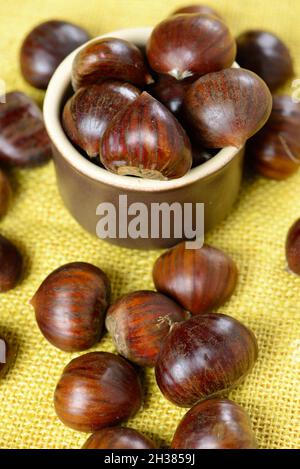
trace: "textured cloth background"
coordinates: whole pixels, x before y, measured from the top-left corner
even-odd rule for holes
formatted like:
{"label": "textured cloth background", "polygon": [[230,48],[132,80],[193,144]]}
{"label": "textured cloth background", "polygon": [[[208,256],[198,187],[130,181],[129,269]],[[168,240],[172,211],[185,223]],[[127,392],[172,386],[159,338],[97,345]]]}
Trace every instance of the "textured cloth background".
{"label": "textured cloth background", "polygon": [[[85,434],[72,431],[59,422],[55,414],[52,401],[55,386],[64,366],[75,356],[56,349],[45,340],[37,328],[33,311],[28,302],[45,276],[61,264],[76,260],[92,262],[106,271],[112,282],[114,298],[136,289],[153,288],[151,274],[152,264],[160,252],[135,252],[111,246],[86,234],[69,215],[62,204],[56,186],[53,162],[41,169],[12,172],[10,176],[14,191],[14,197],[10,212],[0,223],[0,232],[16,243],[25,257],[25,269],[23,281],[15,290],[0,296],[0,333],[19,348],[15,365],[5,379],[0,381],[0,448],[80,448],[87,438]],[[257,336],[260,350],[258,363],[243,385],[230,395],[249,411],[261,448],[300,448],[299,412],[300,396],[299,376],[300,360],[300,278],[287,273],[284,251],[284,243],[288,228],[300,214],[300,172],[285,182],[269,182],[257,176],[244,181],[240,197],[230,217],[207,237],[206,241],[229,252],[238,264],[240,272],[239,285],[233,297],[220,311],[236,317],[252,328]],[[6,81],[8,90],[21,89],[42,103],[43,93],[32,88],[24,82],[19,73],[18,51],[23,37],[38,22],[52,18],[62,18],[79,23],[94,36],[125,27],[153,25],[161,20],[181,2],[168,0],[75,0],[63,2],[59,0],[9,0],[0,5],[0,78]],[[261,27],[276,31],[290,46],[296,62],[296,74],[300,78],[300,37],[299,28],[300,4],[298,0],[250,0],[243,2],[232,0],[211,0],[211,5],[217,7],[226,19],[234,34],[251,27]],[[175,407],[165,400],[156,386],[153,371],[149,370],[145,375],[146,393],[144,407],[128,424],[153,437],[161,444],[169,443],[180,419],[186,411]],[[94,350],[114,351],[111,340],[106,336]],[[291,92],[289,85],[285,91]]]}

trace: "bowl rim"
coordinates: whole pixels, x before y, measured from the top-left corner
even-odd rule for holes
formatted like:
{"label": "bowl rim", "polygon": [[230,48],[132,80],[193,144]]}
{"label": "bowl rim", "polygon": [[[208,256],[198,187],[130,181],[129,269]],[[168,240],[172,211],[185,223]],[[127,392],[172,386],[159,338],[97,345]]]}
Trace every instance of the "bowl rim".
{"label": "bowl rim", "polygon": [[[197,167],[191,169],[187,174],[180,178],[166,181],[147,179],[143,179],[130,176],[123,176],[115,174],[94,164],[83,156],[73,145],[68,138],[63,129],[61,122],[61,102],[71,81],[71,71],[73,61],[78,51],[87,45],[103,38],[114,37],[127,40],[139,45],[145,45],[147,40],[153,29],[152,27],[140,27],[118,30],[96,37],[82,45],[66,57],[56,70],[49,83],[45,96],[43,110],[45,125],[50,138],[53,144],[65,160],[79,172],[94,180],[120,189],[145,192],[158,192],[169,191],[184,187],[202,179],[209,177],[227,165],[238,155],[242,148],[230,147],[224,148],[208,161]],[[233,68],[239,68],[238,64],[234,61]]]}

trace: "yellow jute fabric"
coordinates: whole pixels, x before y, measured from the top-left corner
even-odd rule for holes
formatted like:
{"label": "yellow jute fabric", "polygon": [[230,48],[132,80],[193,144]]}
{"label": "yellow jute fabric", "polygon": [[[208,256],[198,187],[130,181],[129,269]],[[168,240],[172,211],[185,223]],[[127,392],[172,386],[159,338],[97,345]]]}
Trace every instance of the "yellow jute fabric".
{"label": "yellow jute fabric", "polygon": [[[56,187],[53,162],[40,169],[11,172],[11,179],[14,191],[14,196],[9,214],[0,222],[0,232],[16,243],[25,257],[25,270],[21,284],[14,290],[0,296],[0,333],[19,348],[16,362],[5,379],[0,381],[0,448],[81,448],[87,435],[67,429],[56,417],[53,406],[53,392],[63,368],[75,355],[62,352],[50,345],[39,332],[29,300],[45,276],[63,263],[78,260],[92,262],[106,271],[112,281],[113,299],[131,290],[153,288],[151,273],[153,263],[160,252],[132,251],[112,246],[85,233],[68,214],[62,203]],[[292,222],[300,216],[300,172],[285,182],[268,181],[258,177],[246,178],[238,201],[230,217],[207,236],[206,241],[230,253],[238,264],[240,273],[238,288],[229,302],[218,311],[234,316],[252,328],[258,339],[260,352],[257,364],[244,383],[231,393],[231,398],[246,408],[250,415],[261,448],[300,448],[299,412],[300,396],[299,376],[300,366],[300,279],[286,272],[284,244],[287,231]],[[66,0],[1,0],[0,17],[0,78],[6,82],[8,90],[21,89],[42,103],[43,93],[32,88],[25,83],[19,73],[18,50],[23,37],[38,22],[51,18],[64,18],[86,27],[93,36],[126,27],[154,25],[180,5],[180,1],[163,0]],[[300,4],[298,0],[248,0],[243,2],[234,0],[211,0],[210,5],[219,8],[235,35],[248,28],[266,28],[276,31],[289,45],[295,59],[296,77],[300,77],[300,35],[299,28]],[[144,406],[128,424],[152,437],[160,444],[168,444],[180,419],[187,410],[177,408],[165,400],[156,386],[153,370],[148,370],[145,376],[146,392]],[[106,336],[94,350],[115,351],[110,338]],[[291,94],[292,90],[290,83],[285,90]]]}

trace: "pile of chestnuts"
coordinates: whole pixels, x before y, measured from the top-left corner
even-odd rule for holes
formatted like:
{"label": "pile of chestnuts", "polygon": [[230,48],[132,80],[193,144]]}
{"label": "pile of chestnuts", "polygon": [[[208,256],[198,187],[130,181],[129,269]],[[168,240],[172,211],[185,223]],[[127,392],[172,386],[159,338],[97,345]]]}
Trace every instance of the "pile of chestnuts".
{"label": "pile of chestnuts", "polygon": [[95,40],[80,49],[73,62],[72,73],[72,84],[75,94],[66,102],[62,115],[62,124],[71,142],[82,150],[86,156],[96,163],[116,174],[163,180],[179,178],[188,173],[192,166],[203,163],[214,155],[209,152],[228,146],[243,147],[246,141],[261,129],[269,117],[272,105],[271,93],[263,80],[257,74],[245,69],[231,68],[236,56],[236,43],[224,21],[209,9],[200,7],[200,11],[178,12],[157,25],[152,32],[146,46],[145,56],[136,45],[122,39],[106,38]]}
{"label": "pile of chestnuts", "polygon": [[[193,167],[206,162],[225,146],[246,147],[250,164],[263,176],[281,181],[298,170],[300,159],[300,104],[288,96],[270,95],[293,77],[293,62],[287,46],[274,33],[258,30],[246,31],[235,40],[219,12],[206,5],[191,5],[177,10],[154,28],[144,52],[135,44],[116,38],[99,39],[84,45],[90,38],[87,32],[74,24],[53,20],[38,25],[25,37],[20,54],[21,72],[26,82],[45,90],[58,64],[72,51],[83,45],[75,57],[72,72],[73,94],[65,104],[62,114],[62,124],[71,142],[91,161],[116,174],[163,180],[181,178]],[[64,369],[55,390],[54,403],[57,415],[64,424],[76,430],[91,433],[83,449],[156,449],[155,442],[133,429],[120,426],[140,410],[143,400],[143,386],[139,367],[154,367],[157,384],[163,395],[175,405],[190,408],[176,429],[171,445],[173,449],[214,448],[258,448],[246,410],[224,397],[242,381],[257,361],[258,347],[254,333],[236,319],[216,311],[234,292],[238,278],[238,269],[232,258],[221,250],[205,244],[201,249],[189,250],[183,242],[159,256],[153,268],[153,279],[156,291],[143,290],[129,293],[111,304],[110,278],[98,267],[84,262],[75,262],[60,267],[46,277],[31,300],[40,331],[51,344],[66,352],[84,351],[99,343],[106,329],[112,338],[117,354],[99,351],[85,354],[73,359]],[[11,91],[0,105],[0,167],[32,168],[50,160],[52,152],[40,109],[30,97],[19,91]],[[21,278],[23,261],[18,248],[4,236],[0,235],[0,294],[13,289]],[[300,277],[300,219],[289,230],[286,242],[286,257],[289,271]],[[6,214],[11,200],[11,188],[7,173],[0,168],[0,218]],[[0,378],[4,377],[13,358],[12,347],[0,336]],[[231,67],[236,59],[242,68]]]}
{"label": "pile of chestnuts", "polygon": [[[240,383],[251,370],[257,360],[258,348],[255,336],[247,327],[232,317],[213,311],[228,300],[233,293],[237,282],[238,270],[232,258],[218,249],[205,245],[201,249],[189,250],[183,242],[159,257],[154,265],[153,278],[157,291],[142,290],[129,293],[110,305],[110,282],[104,272],[94,265],[78,262],[65,265],[52,272],[42,283],[31,301],[39,328],[47,340],[60,349],[71,352],[86,350],[100,341],[103,334],[104,323],[114,343],[118,355],[105,352],[88,353],[72,360],[65,368],[55,390],[54,401],[56,413],[64,424],[76,430],[93,433],[83,448],[154,448],[155,444],[134,430],[116,426],[127,420],[138,412],[143,402],[143,389],[138,367],[154,367],[158,386],[165,397],[176,405],[192,408],[176,431],[172,448],[200,448],[204,447],[233,448],[255,448],[257,445],[247,413],[236,404],[223,398],[229,391]],[[203,408],[207,414],[207,423],[197,424],[197,415]],[[226,407],[231,418],[222,420]],[[195,420],[195,431],[190,425],[191,414]],[[216,426],[221,429],[219,433],[215,431]]]}

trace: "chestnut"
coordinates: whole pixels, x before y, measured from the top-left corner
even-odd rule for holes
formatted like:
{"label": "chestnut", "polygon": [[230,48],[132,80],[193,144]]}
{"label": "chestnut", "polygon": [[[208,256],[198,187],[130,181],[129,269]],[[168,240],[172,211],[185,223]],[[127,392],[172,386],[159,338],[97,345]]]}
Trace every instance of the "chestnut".
{"label": "chestnut", "polygon": [[26,81],[36,88],[46,89],[51,78],[54,72],[58,66],[67,55],[90,39],[89,34],[81,28],[69,22],[53,20],[42,23],[35,27],[25,38],[21,48],[20,55],[21,71]]}
{"label": "chestnut", "polygon": [[153,270],[153,278],[156,289],[160,292],[171,297],[185,309],[194,315],[209,311],[223,304],[232,294],[235,288],[237,281],[238,273],[236,265],[230,256],[220,250],[205,244],[201,249],[187,249],[185,241],[181,243],[162,254],[155,262]]}
{"label": "chestnut", "polygon": [[8,177],[7,177],[5,173],[0,169],[0,219],[6,213],[10,202],[11,196],[11,188]]}
{"label": "chestnut", "polygon": [[248,139],[261,129],[270,116],[272,105],[272,96],[267,86],[262,79],[252,72],[247,70],[231,68],[214,73],[210,73],[199,79],[188,88],[184,100],[184,109],[185,117],[195,130],[199,140],[206,148],[222,148],[227,146],[242,147]]}
{"label": "chestnut", "polygon": [[86,432],[93,432],[109,426],[115,425],[133,416],[140,408],[142,401],[142,390],[139,377],[133,366],[120,356],[105,352],[92,352],[73,359],[65,368],[56,388],[54,398],[55,409],[58,416],[64,424],[76,430]]}
{"label": "chestnut", "polygon": [[100,430],[89,437],[82,449],[156,449],[154,442],[149,438],[135,430],[130,428],[118,427],[111,427]]}
{"label": "chestnut", "polygon": [[285,83],[288,79],[292,77],[294,73],[292,59],[288,48],[280,38],[271,32],[260,30],[250,30],[241,34],[237,39],[237,62],[244,68],[251,70],[261,77],[267,84],[272,91]]}
{"label": "chestnut", "polygon": [[105,273],[97,267],[88,263],[80,262],[74,262],[62,266],[51,273],[42,283],[33,297],[31,303],[35,311],[37,323],[44,337],[52,344],[62,350],[71,352],[85,350],[91,347],[100,340],[103,332],[105,312],[108,306],[110,295],[110,283]]}
{"label": "chestnut", "polygon": [[150,94],[163,104],[180,120],[181,111],[186,90],[189,86],[195,79],[192,78],[181,81],[179,81],[174,78],[167,75],[161,75],[156,82],[150,85],[147,90],[149,94]]}
{"label": "chestnut", "polygon": [[182,14],[190,14],[199,13],[217,17],[217,18],[222,19],[221,15],[213,8],[207,5],[199,4],[195,4],[193,5],[189,5],[182,7],[181,7],[174,11],[173,15]]}
{"label": "chestnut", "polygon": [[183,418],[178,426],[172,441],[171,448],[176,449],[254,449],[258,448],[256,439],[251,427],[251,421],[244,409],[232,401],[225,399],[219,399],[215,398],[198,403],[191,409],[187,413]]}
{"label": "chestnut", "polygon": [[190,142],[184,130],[176,119],[167,108],[147,93],[143,92],[136,100],[117,114],[108,127],[103,136],[100,147],[100,159],[105,168],[120,175],[138,176],[144,178],[165,180],[178,178],[185,175],[192,166],[192,158]]}
{"label": "chestnut", "polygon": [[6,94],[6,102],[0,105],[0,163],[7,166],[26,167],[33,167],[43,164],[49,160],[52,156],[51,143],[45,128],[41,111],[36,104],[31,98],[20,92],[16,91]]}
{"label": "chestnut", "polygon": [[208,73],[218,71],[231,66],[235,59],[236,53],[236,45],[235,41],[226,25],[219,19],[215,17],[203,14],[183,14],[169,17],[155,27],[151,35],[147,44],[147,55],[150,66],[156,72],[160,74],[167,74],[179,80],[194,76],[198,77]]}
{"label": "chestnut", "polygon": [[10,364],[12,360],[12,350],[5,338],[4,338],[0,336],[0,378],[3,378],[4,376],[7,372]]}
{"label": "chestnut", "polygon": [[295,173],[298,169],[300,164],[300,144],[299,140],[300,128],[300,103],[295,103],[290,96],[274,96],[273,101],[273,106],[270,118],[265,125],[254,137],[249,140],[246,148],[246,152],[250,166],[263,176],[267,178],[278,180],[283,180]]}
{"label": "chestnut", "polygon": [[209,313],[193,317],[187,321],[175,324],[163,343],[157,360],[155,369],[157,383],[161,391],[166,398],[175,404],[182,407],[190,407],[199,401],[212,397],[223,395],[227,393],[241,382],[252,368],[257,358],[258,352],[257,342],[255,336],[245,325],[233,318],[223,314]]}
{"label": "chestnut", "polygon": [[103,83],[80,88],[67,102],[63,111],[62,121],[64,129],[72,142],[82,148],[91,158],[99,155],[99,149],[100,141],[109,123],[116,114],[126,106],[132,102],[139,96],[140,92],[137,88],[130,84],[116,81],[105,81]]}
{"label": "chestnut", "polygon": [[81,87],[99,83],[107,79],[113,79],[128,82],[139,87],[143,87],[153,81],[152,80],[143,56],[139,48],[126,40],[114,38],[103,38],[95,41],[87,45],[79,51],[74,60],[72,70],[72,84],[75,91]]}
{"label": "chestnut", "polygon": [[15,287],[21,275],[23,261],[20,253],[16,246],[4,236],[0,235],[0,293],[9,291]]}
{"label": "chestnut", "polygon": [[286,257],[288,264],[288,269],[295,274],[300,276],[300,219],[298,219],[292,226],[289,231],[287,236],[286,243]]}
{"label": "chestnut", "polygon": [[186,320],[189,316],[184,310],[171,299],[159,293],[152,291],[137,291],[125,295],[108,309],[105,324],[112,337],[118,353],[119,353],[129,360],[141,366],[154,366],[161,346],[165,338],[172,327],[175,323]]}

